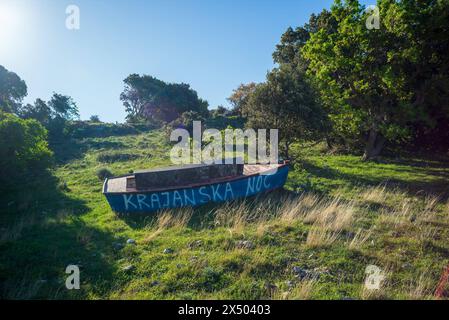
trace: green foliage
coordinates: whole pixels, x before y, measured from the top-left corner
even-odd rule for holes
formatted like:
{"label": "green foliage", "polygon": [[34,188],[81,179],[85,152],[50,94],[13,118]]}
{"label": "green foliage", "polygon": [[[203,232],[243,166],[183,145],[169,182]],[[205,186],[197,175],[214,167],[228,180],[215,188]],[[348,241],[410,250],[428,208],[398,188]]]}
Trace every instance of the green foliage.
{"label": "green foliage", "polygon": [[54,93],[51,98],[50,101],[46,102],[38,98],[33,105],[28,104],[20,108],[18,112],[19,116],[25,119],[34,119],[38,121],[43,125],[44,125],[49,132],[49,138],[51,142],[59,141],[65,137],[67,133],[67,129],[69,122],[79,118],[79,112],[76,104],[70,96]]}
{"label": "green foliage", "polygon": [[26,175],[37,175],[50,166],[52,158],[52,153],[49,149],[46,139],[47,133],[44,127],[34,120],[24,120],[12,114],[0,113],[0,185],[2,190],[9,187],[13,186],[14,188],[19,187],[27,182]]}
{"label": "green foliage", "polygon": [[[346,137],[352,132],[352,136],[366,138],[365,158],[376,157],[382,149],[385,139],[392,141],[402,141],[410,136],[410,123],[418,121],[427,121],[431,113],[425,111],[426,107],[432,100],[427,90],[422,91],[423,73],[419,73],[428,66],[427,61],[433,58],[428,57],[426,62],[419,60],[426,55],[423,46],[438,43],[447,47],[443,39],[435,37],[435,31],[430,31],[429,39],[421,33],[430,21],[429,10],[440,24],[444,20],[442,16],[447,16],[447,2],[426,1],[426,5],[415,6],[415,1],[401,1],[379,0],[378,4],[380,11],[380,30],[370,30],[364,25],[369,15],[357,1],[336,1],[331,10],[332,17],[339,26],[335,29],[320,29],[313,33],[301,51],[308,64],[307,71],[319,86],[322,98],[332,116],[338,130],[342,128],[339,122],[349,122],[352,131],[341,131],[338,133]],[[447,76],[425,78],[425,83],[433,83],[432,86],[441,88],[444,97],[448,95]],[[437,50],[433,67],[447,69],[447,55]],[[438,85],[430,79],[436,79]]]}
{"label": "green foliage", "polygon": [[214,117],[225,116],[229,114],[231,112],[228,109],[221,105],[220,105],[216,108],[210,111],[210,117]]}
{"label": "green foliage", "polygon": [[232,95],[228,98],[227,99],[233,107],[232,112],[233,114],[239,116],[243,116],[242,111],[245,105],[247,104],[250,94],[254,92],[256,88],[256,83],[252,82],[251,82],[247,84],[240,84],[238,88],[234,89]]}
{"label": "green foliage", "polygon": [[7,112],[16,113],[19,107],[22,100],[27,94],[27,88],[26,84],[18,75],[13,72],[8,71],[7,69],[0,65],[0,111]]}
{"label": "green foliage", "polygon": [[25,119],[34,119],[38,121],[45,126],[49,126],[50,122],[52,118],[52,109],[48,106],[46,102],[39,98],[35,100],[34,105],[28,104],[20,108],[19,116]]}
{"label": "green foliage", "polygon": [[49,102],[48,103],[49,108],[52,110],[53,117],[62,119],[67,120],[73,120],[79,118],[79,112],[75,102],[70,96],[54,93]]}
{"label": "green foliage", "polygon": [[102,181],[103,181],[107,178],[109,178],[113,176],[112,172],[109,169],[105,168],[101,168],[96,171],[96,176]]}
{"label": "green foliage", "polygon": [[245,124],[245,119],[240,116],[228,116],[218,115],[213,117],[212,117],[205,120],[205,124],[206,128],[214,128],[219,130],[223,130],[228,128],[243,129],[243,128]]}
{"label": "green foliage", "polygon": [[100,120],[100,117],[97,115],[93,115],[91,117],[90,115],[89,121],[91,122],[98,123],[102,122]]}
{"label": "green foliage", "polygon": [[326,132],[327,120],[326,116],[317,99],[316,94],[303,73],[287,65],[283,65],[280,69],[275,69],[267,75],[267,82],[258,85],[255,90],[249,97],[248,102],[244,105],[242,112],[248,117],[247,126],[254,129],[263,128],[269,129],[274,128],[279,129],[279,139],[285,146],[285,156],[288,157],[289,146],[295,141],[312,139],[313,140],[322,137],[323,132]]}
{"label": "green foliage", "polygon": [[197,92],[190,88],[188,84],[183,83],[179,84],[171,83],[166,83],[151,76],[145,75],[132,74],[124,80],[125,88],[120,97],[126,109],[128,121],[132,122],[141,119],[150,119],[166,123],[170,122],[178,118],[185,112],[191,111],[199,113],[200,115],[207,116],[208,112],[208,103],[198,97]]}

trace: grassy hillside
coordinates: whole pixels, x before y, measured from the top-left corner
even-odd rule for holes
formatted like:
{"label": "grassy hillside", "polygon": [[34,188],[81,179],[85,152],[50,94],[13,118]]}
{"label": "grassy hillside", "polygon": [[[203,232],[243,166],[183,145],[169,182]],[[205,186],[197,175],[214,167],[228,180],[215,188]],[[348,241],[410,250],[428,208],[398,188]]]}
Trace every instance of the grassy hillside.
{"label": "grassy hillside", "polygon": [[[378,162],[362,163],[356,155],[328,155],[320,146],[311,147],[297,146],[298,161],[293,164],[285,190],[243,202],[164,212],[154,216],[118,216],[111,211],[101,192],[102,182],[97,176],[98,169],[106,168],[116,175],[127,173],[131,170],[167,165],[169,146],[162,132],[153,131],[141,134],[80,139],[57,148],[58,165],[54,172],[30,179],[28,189],[3,194],[0,215],[0,296],[4,298],[37,298],[186,299],[209,298],[263,299],[432,298],[441,274],[449,259],[449,205],[447,201],[449,169],[447,163],[418,159],[384,159]],[[379,290],[369,291],[364,286],[367,265],[376,265],[384,271],[386,277]],[[65,267],[70,264],[81,265],[81,289],[68,291],[65,287]],[[136,244],[127,244],[128,239],[134,239]]]}

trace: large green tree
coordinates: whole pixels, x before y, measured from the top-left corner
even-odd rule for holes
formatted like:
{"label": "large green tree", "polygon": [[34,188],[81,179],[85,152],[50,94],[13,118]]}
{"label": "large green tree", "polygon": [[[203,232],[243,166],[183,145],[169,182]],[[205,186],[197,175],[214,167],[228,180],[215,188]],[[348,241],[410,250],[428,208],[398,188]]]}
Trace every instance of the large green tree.
{"label": "large green tree", "polygon": [[207,101],[200,99],[196,91],[190,88],[188,84],[183,83],[179,84],[173,83],[167,83],[151,76],[145,75],[132,74],[124,80],[125,86],[124,91],[121,93],[120,98],[124,105],[127,113],[127,120],[132,121],[143,119],[149,119],[167,123],[179,118],[184,112],[193,111],[201,115],[207,116],[208,112],[208,105]]}
{"label": "large green tree", "polygon": [[[418,121],[429,122],[431,116],[429,112],[429,102],[438,97],[435,90],[447,98],[447,64],[441,60],[447,59],[440,51],[447,46],[447,37],[437,33],[446,29],[442,22],[447,15],[447,1],[380,0],[377,5],[380,11],[380,29],[367,28],[366,22],[373,13],[368,11],[355,0],[341,1],[337,0],[331,9],[331,13],[338,26],[335,32],[327,32],[322,29],[312,34],[306,44],[301,50],[301,54],[308,62],[307,73],[315,79],[319,87],[323,100],[329,108],[335,129],[348,135],[358,135],[365,139],[364,159],[374,158],[379,155],[386,141],[398,141],[410,136],[412,125]],[[434,103],[432,105],[441,111],[441,106]],[[430,30],[430,35],[419,28]],[[437,99],[441,103],[445,103],[443,99]],[[437,50],[432,53],[433,46]],[[425,60],[433,61],[428,64]]]}
{"label": "large green tree", "polygon": [[280,68],[272,70],[267,76],[267,81],[257,85],[254,91],[249,95],[248,100],[243,106],[242,112],[248,117],[247,126],[256,129],[262,128],[267,129],[279,129],[279,139],[283,147],[284,154],[288,159],[289,155],[289,150],[292,143],[301,139],[306,140],[312,140],[323,136],[327,129],[327,120],[319,102],[316,93],[309,84],[304,74],[288,65],[285,65]]}
{"label": "large green tree", "polygon": [[244,106],[248,101],[250,94],[254,92],[256,88],[256,83],[252,82],[251,82],[247,84],[241,84],[235,89],[233,91],[230,97],[227,98],[228,102],[232,105],[232,113],[236,115],[242,115],[242,111],[244,107]]}
{"label": "large green tree", "polygon": [[0,65],[0,111],[8,112],[12,113],[16,113],[20,106],[23,99],[27,94],[27,87],[25,82],[15,73],[7,70],[7,69]]}
{"label": "large green tree", "polygon": [[317,15],[312,13],[308,23],[305,24],[294,29],[290,26],[281,37],[280,43],[276,47],[273,57],[274,61],[279,64],[288,64],[292,65],[304,72],[307,68],[308,64],[307,60],[303,57],[301,50],[310,38],[311,34],[315,33],[320,30],[327,33],[335,33],[337,26],[336,20],[328,10],[324,10]]}
{"label": "large green tree", "polygon": [[37,98],[33,104],[27,104],[20,109],[19,114],[21,118],[28,119],[34,119],[38,121],[42,124],[46,126],[50,123],[52,116],[52,111],[46,102],[39,98]]}

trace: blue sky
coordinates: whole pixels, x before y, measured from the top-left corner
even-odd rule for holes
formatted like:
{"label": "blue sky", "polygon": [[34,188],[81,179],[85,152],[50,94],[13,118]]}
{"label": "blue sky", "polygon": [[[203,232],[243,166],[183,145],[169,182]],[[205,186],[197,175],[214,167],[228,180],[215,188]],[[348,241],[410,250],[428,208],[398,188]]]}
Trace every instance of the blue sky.
{"label": "blue sky", "polygon": [[[198,92],[199,96],[209,101],[211,109],[220,104],[227,105],[226,99],[240,83],[263,81],[267,71],[273,67],[272,53],[286,27],[301,25],[307,21],[310,14],[331,6],[333,0],[286,0],[282,1],[252,0],[139,0],[117,1],[95,0],[0,0],[0,64],[17,73],[28,84],[28,95],[24,102],[31,102],[38,97],[48,100],[53,92],[71,95],[77,103],[83,120],[96,113],[104,121],[124,121],[125,113],[119,97],[123,87],[123,79],[131,73],[148,74],[168,82],[187,82]],[[67,30],[65,26],[66,15],[65,10],[68,4],[76,4],[80,9],[80,31]]]}

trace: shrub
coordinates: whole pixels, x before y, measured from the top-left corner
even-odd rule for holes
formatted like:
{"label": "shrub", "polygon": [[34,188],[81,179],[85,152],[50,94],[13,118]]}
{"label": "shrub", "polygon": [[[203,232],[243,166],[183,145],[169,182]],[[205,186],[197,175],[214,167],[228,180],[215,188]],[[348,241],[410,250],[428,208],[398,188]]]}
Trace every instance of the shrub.
{"label": "shrub", "polygon": [[92,115],[91,117],[90,115],[89,121],[95,123],[99,123],[101,122],[99,116],[97,115]]}
{"label": "shrub", "polygon": [[101,180],[106,180],[104,179],[109,178],[113,176],[112,172],[109,169],[105,168],[101,168],[96,171],[96,173],[97,177]]}
{"label": "shrub", "polygon": [[51,165],[52,157],[52,153],[48,147],[47,139],[47,131],[38,121],[31,119],[24,120],[12,114],[0,113],[0,188],[8,188],[8,185],[20,186],[22,182],[28,181],[30,176],[41,174],[46,169]]}

